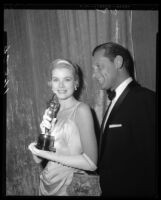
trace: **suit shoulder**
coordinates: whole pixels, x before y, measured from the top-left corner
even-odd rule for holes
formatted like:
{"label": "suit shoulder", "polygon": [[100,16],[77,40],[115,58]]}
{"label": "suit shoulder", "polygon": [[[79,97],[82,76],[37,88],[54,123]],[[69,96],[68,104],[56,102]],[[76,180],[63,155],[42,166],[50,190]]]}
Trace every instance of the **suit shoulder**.
{"label": "suit shoulder", "polygon": [[151,99],[155,99],[156,93],[153,91],[145,87],[141,86],[138,84],[137,86],[132,89],[134,90],[131,90],[132,94],[135,95],[135,98],[138,98],[136,97],[144,99],[146,98]]}
{"label": "suit shoulder", "polygon": [[126,99],[125,101],[125,105],[128,106],[129,109],[138,110],[147,112],[147,110],[155,110],[156,101],[156,97],[155,92],[147,88],[139,86],[137,86],[130,90],[129,94],[128,94]]}

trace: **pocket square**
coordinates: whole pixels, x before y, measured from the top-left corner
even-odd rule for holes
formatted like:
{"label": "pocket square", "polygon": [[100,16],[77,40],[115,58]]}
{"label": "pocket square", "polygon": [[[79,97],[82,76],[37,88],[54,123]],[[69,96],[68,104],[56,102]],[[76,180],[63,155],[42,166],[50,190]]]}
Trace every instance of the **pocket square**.
{"label": "pocket square", "polygon": [[111,124],[110,123],[109,128],[113,128],[122,127],[122,124]]}

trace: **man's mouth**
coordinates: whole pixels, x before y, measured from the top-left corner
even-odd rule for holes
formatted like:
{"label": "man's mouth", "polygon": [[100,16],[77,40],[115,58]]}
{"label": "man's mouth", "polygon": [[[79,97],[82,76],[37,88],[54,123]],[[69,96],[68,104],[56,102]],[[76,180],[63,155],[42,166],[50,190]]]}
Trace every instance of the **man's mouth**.
{"label": "man's mouth", "polygon": [[104,81],[104,79],[102,78],[97,78],[97,81],[100,82],[98,83],[102,85]]}

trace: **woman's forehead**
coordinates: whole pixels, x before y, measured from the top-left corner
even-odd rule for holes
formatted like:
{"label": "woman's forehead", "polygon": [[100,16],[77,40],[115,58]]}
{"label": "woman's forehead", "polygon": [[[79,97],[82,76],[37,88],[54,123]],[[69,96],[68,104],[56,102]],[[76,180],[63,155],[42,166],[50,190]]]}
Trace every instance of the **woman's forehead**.
{"label": "woman's forehead", "polygon": [[73,75],[73,71],[70,67],[62,66],[58,66],[60,67],[55,67],[52,71],[52,75],[57,74],[66,74],[74,76]]}

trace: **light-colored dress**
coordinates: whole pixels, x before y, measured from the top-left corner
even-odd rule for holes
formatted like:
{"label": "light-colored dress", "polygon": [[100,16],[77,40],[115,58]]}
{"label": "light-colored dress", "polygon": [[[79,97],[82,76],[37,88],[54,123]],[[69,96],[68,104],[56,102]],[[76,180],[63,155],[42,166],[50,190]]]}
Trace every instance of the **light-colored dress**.
{"label": "light-colored dress", "polygon": [[[57,118],[58,120],[51,132],[55,136],[55,140],[54,147],[55,147],[57,152],[63,155],[77,155],[82,153],[82,149],[79,131],[75,121],[75,117],[76,113],[78,107],[81,102],[76,102],[76,104],[72,107],[67,109],[62,113],[58,114]],[[48,161],[47,165],[41,173],[40,176],[40,180],[39,195],[46,196],[52,195],[55,196],[68,196],[67,192],[66,191],[67,186],[71,183],[73,175],[74,172],[78,170],[78,169],[63,165],[60,163],[55,162],[51,161]]]}

